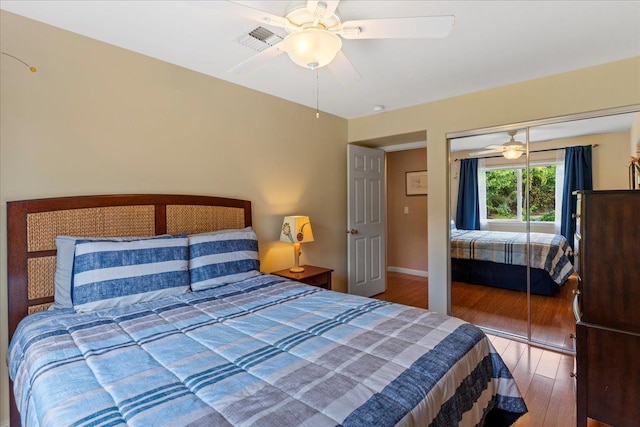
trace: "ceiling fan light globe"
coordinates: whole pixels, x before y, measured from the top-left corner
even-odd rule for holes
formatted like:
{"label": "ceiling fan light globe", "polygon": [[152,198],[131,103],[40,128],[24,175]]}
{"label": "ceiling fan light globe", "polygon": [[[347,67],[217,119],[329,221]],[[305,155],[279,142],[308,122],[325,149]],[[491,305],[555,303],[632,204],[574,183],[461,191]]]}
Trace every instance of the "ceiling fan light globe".
{"label": "ceiling fan light globe", "polygon": [[505,158],[511,160],[515,160],[521,157],[523,153],[523,152],[515,148],[507,148],[502,153]]}
{"label": "ceiling fan light globe", "polygon": [[303,67],[312,69],[322,67],[330,63],[335,57],[342,45],[342,41],[337,35],[325,30],[314,28],[309,28],[298,32],[292,33],[286,36],[283,42],[283,49],[294,63]]}
{"label": "ceiling fan light globe", "polygon": [[514,160],[520,158],[524,150],[524,145],[520,142],[515,140],[514,138],[516,131],[512,131],[508,133],[512,136],[510,141],[502,145],[502,153],[505,158],[510,160]]}

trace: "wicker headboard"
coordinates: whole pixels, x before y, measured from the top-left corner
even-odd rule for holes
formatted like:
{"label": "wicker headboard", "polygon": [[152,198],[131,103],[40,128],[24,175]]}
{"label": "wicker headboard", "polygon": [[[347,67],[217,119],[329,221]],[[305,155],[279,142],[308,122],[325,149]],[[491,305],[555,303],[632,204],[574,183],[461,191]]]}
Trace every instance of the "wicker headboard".
{"label": "wicker headboard", "polygon": [[129,236],[150,236],[162,234],[195,233],[232,228],[242,228],[251,225],[251,205],[249,201],[215,197],[179,195],[112,195],[108,196],[84,196],[7,202],[8,242],[8,294],[9,338],[10,340],[20,320],[29,314],[46,309],[53,301],[56,254],[55,237],[59,235],[69,235],[95,237]]}

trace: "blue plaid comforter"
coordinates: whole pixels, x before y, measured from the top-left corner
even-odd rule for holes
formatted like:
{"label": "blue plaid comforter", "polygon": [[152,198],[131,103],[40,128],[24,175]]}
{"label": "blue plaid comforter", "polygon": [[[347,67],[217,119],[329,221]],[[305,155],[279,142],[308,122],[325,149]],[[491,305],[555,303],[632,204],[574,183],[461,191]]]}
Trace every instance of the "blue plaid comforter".
{"label": "blue plaid comforter", "polygon": [[486,337],[479,329],[458,319],[417,308],[333,292],[264,274],[242,282],[125,307],[81,314],[64,309],[34,314],[22,321],[11,342],[8,359],[16,400],[24,426],[305,426],[480,425],[499,412],[511,421],[527,411],[514,380]]}
{"label": "blue plaid comforter", "polygon": [[[527,233],[478,230],[451,230],[451,258],[477,260],[516,265],[527,266]],[[569,258],[571,254],[571,249],[563,235],[543,233],[530,233],[530,251],[531,267],[546,270],[556,284],[563,285],[569,277],[575,270]]]}

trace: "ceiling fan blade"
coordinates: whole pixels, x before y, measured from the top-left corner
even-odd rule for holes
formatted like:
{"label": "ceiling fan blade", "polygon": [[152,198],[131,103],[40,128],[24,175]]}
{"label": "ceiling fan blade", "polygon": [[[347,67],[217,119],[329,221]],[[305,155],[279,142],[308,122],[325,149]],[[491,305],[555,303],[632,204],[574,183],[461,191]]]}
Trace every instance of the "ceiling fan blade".
{"label": "ceiling fan blade", "polygon": [[362,77],[340,49],[332,62],[330,62],[327,66],[334,76],[339,80],[342,85],[346,86],[355,83],[361,79]]}
{"label": "ceiling fan blade", "polygon": [[334,14],[338,6],[339,2],[339,0],[325,0],[322,2],[326,4],[326,8],[325,15],[329,16],[330,15]]}
{"label": "ceiling fan blade", "polygon": [[494,150],[485,150],[487,151],[470,152],[469,155],[472,156],[480,156],[490,154],[496,154],[496,151]]}
{"label": "ceiling fan blade", "polygon": [[487,149],[496,151],[500,152],[504,150],[505,148],[504,146],[500,145],[491,145],[484,147]]}
{"label": "ceiling fan blade", "polygon": [[325,10],[324,15],[328,16],[334,14],[338,6],[339,0],[326,0],[322,1],[316,0],[307,0],[306,8],[311,14],[315,13],[319,3],[323,3],[323,7]]}
{"label": "ceiling fan blade", "polygon": [[289,20],[284,17],[275,15],[268,12],[257,9],[234,2],[235,1],[216,1],[204,3],[206,6],[221,12],[248,19],[264,24],[282,28],[291,27],[292,25]]}
{"label": "ceiling fan blade", "polygon": [[454,25],[455,17],[451,15],[447,16],[438,16],[416,17],[363,20],[346,21],[342,25],[341,35],[347,39],[409,38],[443,38],[448,36]]}
{"label": "ceiling fan blade", "polygon": [[307,0],[306,7],[307,11],[313,14],[315,11],[318,5],[319,1],[317,0]]}
{"label": "ceiling fan blade", "polygon": [[237,74],[245,73],[251,71],[267,62],[271,59],[279,55],[285,51],[280,50],[280,42],[270,47],[257,54],[250,57],[244,61],[230,69],[227,71],[229,72]]}

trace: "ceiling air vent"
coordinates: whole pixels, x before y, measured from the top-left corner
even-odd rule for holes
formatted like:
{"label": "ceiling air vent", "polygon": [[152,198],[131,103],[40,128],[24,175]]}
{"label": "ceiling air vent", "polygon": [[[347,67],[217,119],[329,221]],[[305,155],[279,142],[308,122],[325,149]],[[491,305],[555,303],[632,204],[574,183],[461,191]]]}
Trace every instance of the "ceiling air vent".
{"label": "ceiling air vent", "polygon": [[235,40],[240,44],[246,46],[258,52],[260,52],[278,43],[284,39],[276,34],[262,27],[258,27],[247,34],[242,35]]}

